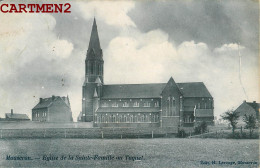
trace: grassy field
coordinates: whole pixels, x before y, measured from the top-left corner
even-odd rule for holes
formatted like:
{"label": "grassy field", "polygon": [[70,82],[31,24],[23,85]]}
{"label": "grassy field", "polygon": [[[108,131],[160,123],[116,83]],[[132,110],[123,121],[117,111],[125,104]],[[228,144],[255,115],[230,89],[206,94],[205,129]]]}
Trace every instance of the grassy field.
{"label": "grassy field", "polygon": [[55,123],[43,122],[25,121],[21,122],[11,121],[1,121],[0,124],[0,129],[36,129],[53,128],[91,128],[92,126],[92,122],[79,122],[61,123]]}
{"label": "grassy field", "polygon": [[[182,139],[174,138],[170,139],[162,138],[164,139],[159,138],[155,139],[18,139],[0,140],[0,167],[109,167],[113,168],[118,167],[157,167],[165,167],[170,168],[174,167],[178,168],[215,167],[231,167],[235,168],[240,167],[259,167],[256,165],[245,165],[237,164],[238,161],[253,161],[258,162],[259,158],[259,147],[258,140],[244,140],[218,139]],[[6,160],[6,155],[15,156],[31,157],[32,160]],[[235,162],[237,165],[222,165],[218,164],[212,165],[211,161],[222,162]],[[58,156],[58,160],[47,161],[42,159],[45,155],[50,156],[54,159]],[[88,156],[93,157],[94,155],[103,156],[112,155],[110,156],[115,158],[103,157],[98,157],[88,160]],[[210,165],[201,164],[200,161],[206,161],[210,162]],[[81,159],[85,156],[85,160],[77,160],[77,156],[81,156]],[[64,161],[59,159],[63,156],[67,157]],[[69,155],[74,158],[70,160],[68,159]],[[131,157],[126,158],[127,154]],[[110,160],[101,160],[103,159],[112,159]]]}

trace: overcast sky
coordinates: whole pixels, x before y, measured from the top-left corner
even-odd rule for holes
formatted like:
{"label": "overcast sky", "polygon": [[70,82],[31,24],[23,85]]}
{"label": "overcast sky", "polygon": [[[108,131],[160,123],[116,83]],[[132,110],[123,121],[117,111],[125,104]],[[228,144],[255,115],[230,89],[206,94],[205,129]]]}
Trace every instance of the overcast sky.
{"label": "overcast sky", "polygon": [[[81,110],[82,86],[84,79],[84,65],[94,14],[96,18],[101,45],[103,50],[105,70],[104,74],[105,84],[124,83],[166,83],[172,75],[176,82],[204,82],[215,101],[215,115],[218,116],[228,109],[235,108],[245,100],[250,101],[259,100],[258,51],[259,24],[258,15],[258,2],[251,0],[198,0],[174,1],[118,1],[114,2],[102,1],[84,1],[70,2],[72,6],[72,13],[68,14],[6,14],[0,13],[0,117],[9,112],[13,108],[15,113],[27,113],[31,119],[31,110],[38,102],[40,97],[48,97],[52,95],[69,96],[71,103],[74,121]],[[241,57],[241,73],[239,76],[239,50]]]}

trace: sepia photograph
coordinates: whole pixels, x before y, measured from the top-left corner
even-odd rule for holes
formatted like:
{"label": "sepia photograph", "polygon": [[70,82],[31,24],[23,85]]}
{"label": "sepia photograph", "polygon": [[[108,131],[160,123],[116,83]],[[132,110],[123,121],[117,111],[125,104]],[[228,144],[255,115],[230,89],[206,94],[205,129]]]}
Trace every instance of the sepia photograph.
{"label": "sepia photograph", "polygon": [[145,0],[141,1],[115,0],[59,0],[0,0],[0,167],[93,167],[180,168],[216,168],[220,167],[241,168],[259,168],[259,114],[260,110],[259,45],[259,0]]}

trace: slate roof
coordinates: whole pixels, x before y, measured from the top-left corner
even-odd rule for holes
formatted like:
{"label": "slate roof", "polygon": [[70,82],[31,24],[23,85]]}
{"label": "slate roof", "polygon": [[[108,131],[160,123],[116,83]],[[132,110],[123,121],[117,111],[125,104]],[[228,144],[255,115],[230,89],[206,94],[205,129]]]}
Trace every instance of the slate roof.
{"label": "slate roof", "polygon": [[[48,97],[50,98],[43,98],[41,103],[39,102],[33,109],[47,108],[48,107],[53,103],[52,98],[53,97]],[[55,96],[54,101],[58,99],[59,98],[61,98],[70,108],[70,103],[68,97],[65,97]]]}
{"label": "slate roof", "polygon": [[127,84],[109,85],[103,85],[103,94],[102,98],[155,98],[160,97],[160,93],[161,94],[163,89],[166,85],[166,83],[158,83],[156,84]]}
{"label": "slate roof", "polygon": [[192,82],[188,83],[177,83],[177,84],[179,88],[183,94],[184,97],[212,97],[208,90],[204,84],[203,82]]}
{"label": "slate roof", "polygon": [[6,113],[6,118],[11,119],[15,119],[26,120],[30,120],[28,116],[25,114],[21,114],[13,113],[11,116],[11,113]]}
{"label": "slate roof", "polygon": [[250,106],[257,112],[258,112],[260,107],[260,103],[255,103],[257,102],[253,103],[255,102],[245,102]]}
{"label": "slate roof", "polygon": [[[155,83],[153,84],[125,84],[107,85],[103,85],[103,94],[102,98],[112,98],[110,99],[117,98],[158,98],[160,97],[163,90],[167,83]],[[178,86],[184,97],[212,97],[208,90],[204,84],[203,82],[195,82],[191,83],[177,83]]]}
{"label": "slate roof", "polygon": [[33,109],[37,109],[44,108],[48,107],[52,102],[52,98],[51,97],[49,98],[44,98],[42,101],[42,103],[39,102]]}
{"label": "slate roof", "polygon": [[259,115],[259,112],[260,104],[255,102],[256,103],[249,102],[245,102],[245,101],[234,111],[239,112],[240,117],[241,116],[244,116],[246,114],[250,115],[251,114],[255,115],[258,119]]}
{"label": "slate roof", "polygon": [[146,112],[151,112],[149,113],[155,112],[159,112],[160,110],[160,108],[155,108],[139,107],[121,107],[123,108],[119,107],[103,107],[105,108],[100,108],[96,111],[102,113],[106,113],[107,111],[107,113],[111,112],[118,113],[122,112],[125,113],[132,113],[130,112],[136,113],[141,112],[139,113]]}

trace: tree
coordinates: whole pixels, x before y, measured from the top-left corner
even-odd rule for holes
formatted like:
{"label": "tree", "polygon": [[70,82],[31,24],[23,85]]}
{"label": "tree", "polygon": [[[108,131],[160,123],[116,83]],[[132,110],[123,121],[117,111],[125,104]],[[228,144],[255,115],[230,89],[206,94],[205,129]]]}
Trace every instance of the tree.
{"label": "tree", "polygon": [[229,110],[225,112],[224,115],[221,115],[222,119],[228,121],[229,123],[232,127],[232,132],[234,136],[234,133],[236,126],[238,122],[237,122],[239,118],[239,112],[235,112],[234,110]]}
{"label": "tree", "polygon": [[246,113],[243,119],[243,120],[246,124],[245,128],[249,129],[250,131],[250,139],[252,137],[253,129],[257,128],[256,127],[256,118],[252,114],[248,116],[247,117]]}
{"label": "tree", "polygon": [[195,134],[201,134],[206,132],[207,130],[207,123],[204,121],[201,123],[196,127],[195,126],[195,131],[194,129]]}

